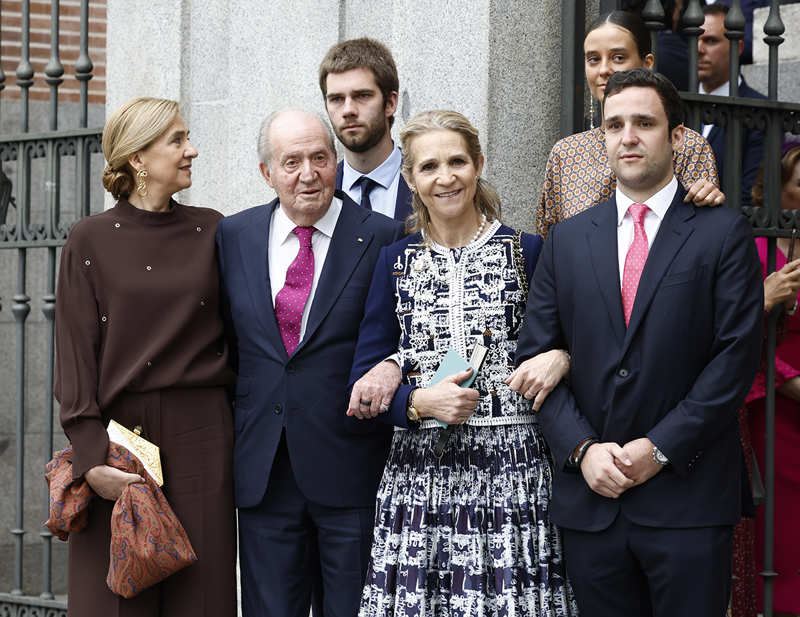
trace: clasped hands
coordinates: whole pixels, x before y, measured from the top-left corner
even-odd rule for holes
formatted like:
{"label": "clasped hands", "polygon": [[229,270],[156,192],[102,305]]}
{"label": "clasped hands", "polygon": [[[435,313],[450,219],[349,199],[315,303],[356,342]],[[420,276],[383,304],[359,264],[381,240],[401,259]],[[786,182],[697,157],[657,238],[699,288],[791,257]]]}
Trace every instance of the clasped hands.
{"label": "clasped hands", "polygon": [[580,470],[588,486],[595,492],[603,496],[616,499],[628,489],[644,483],[662,470],[663,466],[653,459],[653,444],[647,436],[630,441],[623,446],[613,442],[600,442],[592,444],[586,451],[580,466]]}

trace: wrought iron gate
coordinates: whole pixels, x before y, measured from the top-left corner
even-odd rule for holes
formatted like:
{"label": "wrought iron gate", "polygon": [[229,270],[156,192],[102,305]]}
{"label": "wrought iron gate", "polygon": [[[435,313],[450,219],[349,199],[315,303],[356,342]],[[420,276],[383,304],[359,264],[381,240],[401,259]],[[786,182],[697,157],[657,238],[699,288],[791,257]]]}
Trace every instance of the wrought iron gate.
{"label": "wrought iron gate", "polygon": [[[21,0],[20,51],[16,75],[19,121],[18,133],[0,135],[0,164],[8,168],[14,184],[3,171],[0,177],[0,248],[5,256],[16,253],[16,286],[10,307],[14,322],[15,338],[13,361],[16,375],[15,475],[13,545],[13,586],[10,593],[0,593],[0,615],[66,616],[66,603],[55,599],[52,587],[52,537],[46,529],[26,530],[25,521],[26,422],[41,422],[44,437],[40,456],[28,467],[41,470],[52,454],[54,441],[53,376],[55,289],[57,253],[74,221],[90,213],[90,177],[99,178],[98,171],[92,172],[92,154],[100,152],[101,128],[88,128],[89,83],[95,70],[89,55],[89,0],[80,1],[80,51],[74,66],[74,76],[66,76],[59,54],[59,0],[50,1],[50,57],[43,71],[49,91],[47,131],[30,132],[30,90],[34,83],[34,67],[31,61],[31,0]],[[26,387],[26,369],[31,364],[26,353],[30,348],[26,323],[32,308],[29,283],[30,257],[39,259],[44,252],[44,292],[41,296],[41,311],[44,318],[44,382],[35,385],[42,388],[43,409],[37,409],[29,404],[31,393]],[[41,588],[36,595],[26,595],[23,584],[23,538],[29,530],[41,535],[41,558],[36,565],[42,569]],[[59,88],[66,79],[76,79],[79,85],[78,127],[59,129]],[[43,520],[47,517],[48,499],[40,473],[26,478],[38,485],[33,489],[43,497],[37,504]],[[0,113],[7,114],[16,101],[0,101]],[[0,91],[5,90],[6,77],[0,64]],[[63,190],[74,183],[75,191]],[[67,173],[75,176],[65,182]]]}

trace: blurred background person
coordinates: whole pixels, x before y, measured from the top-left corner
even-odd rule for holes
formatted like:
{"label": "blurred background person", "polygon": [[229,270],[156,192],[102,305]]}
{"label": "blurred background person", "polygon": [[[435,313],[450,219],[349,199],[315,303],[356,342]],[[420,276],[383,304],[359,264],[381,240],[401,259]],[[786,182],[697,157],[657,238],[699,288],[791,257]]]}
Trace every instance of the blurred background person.
{"label": "blurred background person", "polygon": [[[756,242],[765,278],[765,312],[782,303],[786,312],[775,360],[775,536],[774,570],[779,574],[774,580],[774,614],[780,617],[800,614],[800,533],[797,526],[796,513],[800,511],[800,466],[797,462],[797,454],[800,450],[800,315],[797,311],[800,282],[800,258],[787,263],[789,256],[800,257],[800,240],[777,238],[776,271],[766,277],[767,243],[765,238],[757,238]],[[765,470],[766,419],[765,415],[766,375],[763,365],[748,396],[747,410],[752,444],[760,470]],[[800,143],[796,136],[783,144],[781,163],[781,208],[785,210],[800,210]],[[758,507],[754,528],[756,573],[763,570],[764,531],[764,508]],[[760,173],[753,188],[753,204],[763,206],[763,179]],[[763,600],[761,584],[757,587],[759,611]]]}
{"label": "blurred background person", "polygon": [[[730,96],[730,41],[725,35],[726,30],[724,22],[729,10],[726,5],[719,3],[707,6],[703,9],[704,17],[703,31],[698,40],[698,60],[697,69],[700,93],[718,96]],[[725,175],[731,173],[741,175],[742,205],[751,205],[751,192],[763,155],[763,135],[761,131],[741,126],[741,158],[735,162],[735,169],[725,169],[726,127],[709,124],[702,127],[702,133],[712,147],[717,165],[720,184],[724,182]],[[751,88],[740,74],[738,81],[738,96],[751,98],[766,99],[764,95]],[[739,54],[742,54],[743,42],[739,41]]]}
{"label": "blurred background person", "polygon": [[[73,616],[175,616],[236,617],[234,516],[232,474],[233,420],[227,389],[235,378],[229,368],[218,301],[220,294],[214,235],[221,214],[211,209],[178,205],[171,195],[191,186],[191,166],[197,154],[175,101],[151,98],[131,99],[110,116],[103,131],[102,147],[106,162],[102,184],[117,201],[112,209],[76,222],[62,251],[56,302],[56,397],[60,404],[61,424],[73,447],[73,476],[83,477],[100,498],[91,501],[87,528],[69,535],[68,613]],[[109,443],[105,427],[112,418],[130,430],[140,426],[143,436],[160,447],[165,495],[187,533],[199,561],[128,600],[113,594],[105,584],[109,563],[110,523],[113,504],[126,486],[141,479],[105,464]]]}

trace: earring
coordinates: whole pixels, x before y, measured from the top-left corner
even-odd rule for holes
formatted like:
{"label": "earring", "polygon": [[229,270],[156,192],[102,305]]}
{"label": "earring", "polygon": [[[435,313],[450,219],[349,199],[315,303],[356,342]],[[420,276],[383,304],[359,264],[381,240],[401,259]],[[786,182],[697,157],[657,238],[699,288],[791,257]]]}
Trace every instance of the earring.
{"label": "earring", "polygon": [[136,172],[137,185],[136,190],[139,195],[143,197],[147,196],[147,187],[145,179],[148,175],[147,171],[143,169]]}
{"label": "earring", "polygon": [[590,93],[590,107],[589,111],[590,115],[590,129],[594,130],[595,126],[594,103],[594,98]]}

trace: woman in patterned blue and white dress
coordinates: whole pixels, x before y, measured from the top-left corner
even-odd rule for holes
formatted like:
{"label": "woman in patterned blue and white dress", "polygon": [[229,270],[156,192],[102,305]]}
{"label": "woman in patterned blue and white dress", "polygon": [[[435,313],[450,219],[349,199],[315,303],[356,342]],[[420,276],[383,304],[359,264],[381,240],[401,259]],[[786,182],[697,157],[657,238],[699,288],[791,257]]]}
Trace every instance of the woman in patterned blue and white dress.
{"label": "woman in patterned blue and white dress", "polygon": [[[484,163],[477,132],[460,113],[432,110],[415,116],[401,131],[404,177],[414,192],[410,236],[382,250],[369,293],[353,367],[353,381],[394,353],[402,369],[402,382],[381,418],[397,426],[378,493],[373,544],[359,613],[362,617],[385,616],[511,617],[570,616],[578,614],[563,563],[560,536],[549,516],[551,466],[549,453],[536,422],[531,401],[541,389],[536,406],[568,370],[568,356],[557,350],[530,360],[516,371],[531,384],[524,397],[510,390],[518,334],[525,311],[528,287],[542,243],[540,237],[519,233],[500,223],[499,196],[480,175]],[[449,347],[468,359],[477,342],[489,348],[488,356],[471,389],[457,386],[470,372],[460,372],[431,387],[430,382]],[[443,430],[437,420],[456,426],[439,460],[433,449]]]}

